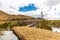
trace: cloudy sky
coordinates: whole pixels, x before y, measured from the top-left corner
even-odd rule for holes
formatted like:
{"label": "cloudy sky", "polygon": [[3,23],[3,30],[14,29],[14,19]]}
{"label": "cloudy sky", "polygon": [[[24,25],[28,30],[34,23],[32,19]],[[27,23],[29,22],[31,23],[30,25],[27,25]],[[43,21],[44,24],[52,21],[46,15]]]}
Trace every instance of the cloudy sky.
{"label": "cloudy sky", "polygon": [[1,10],[12,15],[14,14],[15,15],[20,15],[18,14],[26,15],[34,17],[41,17],[41,11],[42,11],[45,19],[52,20],[60,20],[60,0],[0,0],[0,10]]}

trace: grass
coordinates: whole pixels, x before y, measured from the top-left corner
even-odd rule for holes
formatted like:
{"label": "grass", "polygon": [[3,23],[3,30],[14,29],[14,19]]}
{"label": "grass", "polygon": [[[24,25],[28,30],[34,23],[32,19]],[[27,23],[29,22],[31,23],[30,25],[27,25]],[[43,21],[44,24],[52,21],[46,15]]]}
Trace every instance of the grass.
{"label": "grass", "polygon": [[0,28],[0,32],[3,31],[8,30],[5,28]]}
{"label": "grass", "polygon": [[56,27],[60,27],[60,20],[48,20],[48,21],[52,26],[54,22]]}
{"label": "grass", "polygon": [[1,31],[4,31],[8,29],[5,28],[0,28],[0,34],[1,36]]}
{"label": "grass", "polygon": [[60,40],[60,33],[58,33],[47,30],[37,28],[29,27],[14,27],[13,30],[19,37],[21,40]]}
{"label": "grass", "polygon": [[6,23],[4,21],[0,21],[0,24]]}

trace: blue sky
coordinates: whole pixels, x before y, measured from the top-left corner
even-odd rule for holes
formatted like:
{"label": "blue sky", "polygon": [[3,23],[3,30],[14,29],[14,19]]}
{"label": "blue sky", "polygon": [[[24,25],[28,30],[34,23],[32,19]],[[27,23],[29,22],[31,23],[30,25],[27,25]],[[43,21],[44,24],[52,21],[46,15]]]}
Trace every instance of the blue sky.
{"label": "blue sky", "polygon": [[60,0],[0,0],[0,10],[1,10],[9,14],[14,15],[18,15],[23,14],[21,15],[26,15],[34,17],[41,17],[41,10],[43,12],[44,16],[45,19],[52,20],[60,20]]}

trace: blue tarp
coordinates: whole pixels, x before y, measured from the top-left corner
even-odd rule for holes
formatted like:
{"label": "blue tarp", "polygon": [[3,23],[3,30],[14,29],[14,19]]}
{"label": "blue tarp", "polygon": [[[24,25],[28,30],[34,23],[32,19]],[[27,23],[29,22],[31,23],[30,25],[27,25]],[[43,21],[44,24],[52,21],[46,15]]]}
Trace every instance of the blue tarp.
{"label": "blue tarp", "polygon": [[36,8],[34,4],[29,4],[28,6],[20,7],[19,6],[19,11],[25,12],[30,11],[36,11],[37,8],[38,10],[37,6]]}

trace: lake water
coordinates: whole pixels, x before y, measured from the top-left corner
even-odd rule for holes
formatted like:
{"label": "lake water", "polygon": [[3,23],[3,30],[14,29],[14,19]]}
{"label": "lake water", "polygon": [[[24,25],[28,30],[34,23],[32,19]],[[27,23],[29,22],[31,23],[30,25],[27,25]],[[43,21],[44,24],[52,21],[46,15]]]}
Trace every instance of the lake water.
{"label": "lake water", "polygon": [[0,36],[0,40],[18,40],[18,37],[11,31],[2,31],[1,33],[4,35]]}
{"label": "lake water", "polygon": [[51,27],[53,32],[60,32],[60,28],[58,27],[52,27],[54,26]]}

